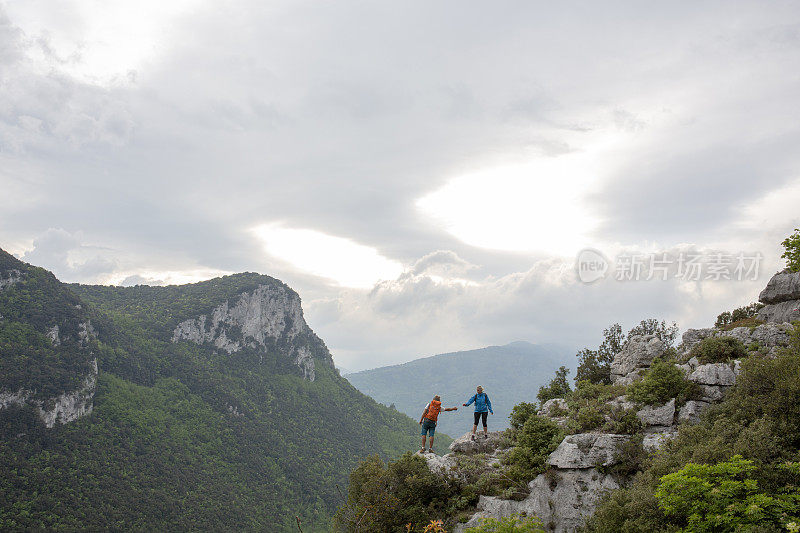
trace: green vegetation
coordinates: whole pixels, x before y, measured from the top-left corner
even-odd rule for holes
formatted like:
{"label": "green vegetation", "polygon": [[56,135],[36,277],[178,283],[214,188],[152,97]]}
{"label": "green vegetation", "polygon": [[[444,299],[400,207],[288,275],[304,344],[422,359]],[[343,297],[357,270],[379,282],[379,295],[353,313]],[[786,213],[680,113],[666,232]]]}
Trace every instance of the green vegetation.
{"label": "green vegetation", "polygon": [[681,370],[674,365],[661,359],[655,359],[641,380],[633,383],[628,388],[628,398],[635,402],[646,405],[662,404],[676,397],[676,404],[681,405],[696,394],[696,384],[688,381]]}
{"label": "green vegetation", "polygon": [[784,251],[781,257],[785,259],[787,268],[792,272],[800,272],[800,229],[795,229],[793,233],[781,242],[784,249]]}
{"label": "green vegetation", "polygon": [[727,362],[736,359],[740,359],[747,356],[747,349],[742,342],[735,338],[726,336],[722,337],[707,337],[695,345],[690,352],[691,356],[697,357],[701,364]]}
{"label": "green vegetation", "polygon": [[564,437],[564,432],[557,424],[548,418],[534,415],[529,417],[515,436],[515,446],[503,459],[508,475],[515,480],[526,482],[531,480],[544,471],[548,455],[553,452]]}
{"label": "green vegetation", "polygon": [[671,347],[675,342],[678,331],[677,323],[668,324],[664,321],[659,321],[655,319],[645,319],[629,331],[627,335],[623,334],[620,324],[615,324],[605,329],[603,333],[603,341],[596,351],[586,348],[577,353],[579,363],[575,378],[575,382],[586,381],[598,384],[611,384],[610,366],[615,355],[621,351],[629,338],[639,335],[655,335],[664,342],[667,347]]}
{"label": "green vegetation", "polygon": [[759,325],[763,321],[758,321],[754,318],[759,310],[764,307],[764,304],[757,302],[744,307],[740,307],[730,312],[726,311],[718,315],[714,327],[724,329],[731,329],[735,327],[754,325]]}
{"label": "green vegetation", "polygon": [[577,353],[579,361],[575,378],[576,382],[584,381],[588,381],[592,383],[610,383],[610,365],[615,355],[622,350],[625,341],[625,337],[619,324],[615,324],[603,330],[603,341],[596,351],[586,348]]}
{"label": "green vegetation", "polygon": [[[0,390],[32,389],[43,400],[79,386],[96,356],[100,370],[92,415],[49,430],[43,427],[33,407],[2,409],[0,417],[0,530],[208,530],[297,531],[296,516],[300,516],[305,533],[329,530],[331,518],[344,497],[336,487],[347,484],[347,473],[371,453],[389,459],[418,446],[419,427],[413,420],[362,395],[332,368],[326,345],[309,330],[291,340],[280,338],[262,348],[248,347],[230,355],[209,345],[170,341],[176,323],[209,312],[222,303],[235,304],[240,294],[262,285],[289,291],[282,283],[266,276],[241,274],[185,286],[131,288],[63,285],[49,272],[27,265],[0,251],[0,268],[20,270],[20,279],[0,292]],[[316,381],[306,380],[288,355],[297,342],[311,351],[316,362]],[[58,324],[60,344],[52,342],[47,333]],[[98,337],[80,335],[90,322]],[[447,446],[447,439],[439,437],[436,444]]]}
{"label": "green vegetation", "polygon": [[[754,461],[744,459],[741,455],[734,455],[731,460],[711,465],[690,463],[674,473],[662,476],[655,494],[659,506],[670,519],[684,526],[686,531],[711,532],[739,531],[756,527],[788,528],[788,524],[795,524],[795,528],[800,528],[800,489],[795,485],[784,492],[769,494],[759,491],[758,480],[753,477],[755,468]],[[789,474],[794,474],[800,482],[800,463],[787,463],[779,466],[785,468]]]}
{"label": "green vegetation", "polygon": [[[81,323],[88,323],[89,318],[79,299],[46,270],[23,263],[0,249],[0,271],[19,270],[19,280],[0,291],[0,383],[0,391],[5,390],[17,391],[23,385],[37,399],[44,399],[64,392],[78,389],[91,368],[91,356],[88,350],[83,349],[81,338]],[[56,325],[60,331],[57,345],[46,335]]]}
{"label": "green vegetation", "polygon": [[448,507],[457,502],[451,500],[458,494],[456,485],[431,472],[421,457],[407,453],[396,461],[387,464],[375,455],[366,459],[351,473],[347,502],[336,513],[333,523],[333,531],[350,532],[360,531],[364,532],[381,531],[391,532],[422,531],[425,525],[451,511]]}
{"label": "green vegetation", "polygon": [[481,521],[480,526],[468,529],[466,533],[542,533],[546,532],[541,521],[534,517],[522,517],[518,515],[511,515],[502,519],[486,518]]}
{"label": "green vegetation", "polygon": [[550,399],[563,398],[571,391],[567,378],[570,370],[562,365],[556,372],[554,377],[548,385],[541,386],[537,394],[537,399],[543,404]]}
{"label": "green vegetation", "polygon": [[509,417],[511,428],[515,430],[519,430],[529,418],[537,413],[538,409],[537,405],[534,403],[522,402],[516,405],[515,405]]}
{"label": "green vegetation", "polygon": [[790,530],[788,522],[798,523],[798,487],[800,483],[796,464],[800,455],[800,330],[796,326],[792,332],[792,345],[775,358],[749,357],[743,361],[743,370],[724,402],[707,411],[698,424],[681,428],[676,438],[666,444],[660,453],[648,458],[629,486],[609,494],[597,510],[588,527],[589,531],[603,532],[672,531],[773,531],[783,527]]}

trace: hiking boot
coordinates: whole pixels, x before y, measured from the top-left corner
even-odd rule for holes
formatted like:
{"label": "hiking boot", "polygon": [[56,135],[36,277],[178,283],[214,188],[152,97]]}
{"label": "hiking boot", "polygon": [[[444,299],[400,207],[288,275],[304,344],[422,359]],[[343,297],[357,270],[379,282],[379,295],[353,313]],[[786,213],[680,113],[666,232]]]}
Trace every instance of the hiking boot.
{"label": "hiking boot", "polygon": [[418,453],[423,454],[425,454],[426,453],[425,448],[421,448],[423,449],[420,449]]}
{"label": "hiking boot", "polygon": [[475,434],[472,434],[470,438],[471,438],[471,441],[475,441]]}

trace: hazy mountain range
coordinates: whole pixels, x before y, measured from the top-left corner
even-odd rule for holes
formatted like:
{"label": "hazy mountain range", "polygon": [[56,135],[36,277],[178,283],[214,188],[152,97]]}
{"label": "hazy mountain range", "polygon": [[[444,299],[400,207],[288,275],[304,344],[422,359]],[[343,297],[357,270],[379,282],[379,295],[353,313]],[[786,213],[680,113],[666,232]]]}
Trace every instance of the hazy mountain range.
{"label": "hazy mountain range", "polygon": [[403,364],[383,367],[344,375],[359,390],[386,405],[393,405],[400,411],[418,420],[425,405],[436,394],[441,395],[444,406],[459,406],[459,411],[440,414],[438,430],[455,438],[471,428],[473,422],[472,407],[461,407],[474,392],[477,385],[482,385],[490,398],[495,414],[489,418],[490,429],[508,428],[508,415],[515,404],[524,401],[535,401],[539,386],[549,382],[558,366],[574,362],[574,351],[562,346],[551,344],[536,344],[520,341],[501,346],[491,346],[479,349],[441,354],[416,360]]}

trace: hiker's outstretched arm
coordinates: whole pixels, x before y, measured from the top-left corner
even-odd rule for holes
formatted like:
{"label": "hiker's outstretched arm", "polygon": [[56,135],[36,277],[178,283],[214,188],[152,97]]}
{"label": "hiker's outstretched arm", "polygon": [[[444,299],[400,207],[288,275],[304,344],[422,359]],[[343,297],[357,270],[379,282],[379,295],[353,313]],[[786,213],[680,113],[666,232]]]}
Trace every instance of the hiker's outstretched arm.
{"label": "hiker's outstretched arm", "polygon": [[476,399],[476,395],[473,395],[468,401],[468,402],[464,404],[464,406],[468,406],[473,403]]}
{"label": "hiker's outstretched arm", "polygon": [[443,410],[445,411],[453,411],[457,410],[457,407],[450,407],[452,408],[447,408]]}

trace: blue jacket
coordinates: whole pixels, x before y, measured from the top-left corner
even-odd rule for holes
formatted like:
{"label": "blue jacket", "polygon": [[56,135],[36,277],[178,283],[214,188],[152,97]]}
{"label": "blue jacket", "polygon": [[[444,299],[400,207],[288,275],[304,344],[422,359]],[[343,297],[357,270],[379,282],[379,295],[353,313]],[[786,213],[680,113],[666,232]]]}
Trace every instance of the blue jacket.
{"label": "blue jacket", "polygon": [[466,404],[467,406],[475,402],[474,412],[486,412],[487,410],[493,414],[492,406],[488,396],[484,391],[484,393],[478,394],[473,395]]}

